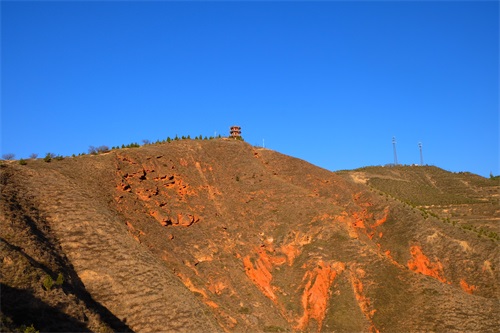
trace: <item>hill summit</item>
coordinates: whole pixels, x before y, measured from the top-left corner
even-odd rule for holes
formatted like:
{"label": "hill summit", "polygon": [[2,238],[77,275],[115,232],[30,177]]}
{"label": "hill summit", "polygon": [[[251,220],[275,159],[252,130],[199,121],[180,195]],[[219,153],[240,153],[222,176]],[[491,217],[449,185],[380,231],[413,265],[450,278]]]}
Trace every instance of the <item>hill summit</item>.
{"label": "hill summit", "polygon": [[433,167],[366,168],[334,173],[295,158],[235,140],[183,140],[49,162],[30,160],[26,166],[12,163],[1,165],[1,255],[2,329],[7,332],[30,326],[40,331],[231,332],[284,332],[288,331],[349,332],[475,331],[480,332],[496,331],[500,325],[499,295],[498,182],[470,174],[455,174]]}

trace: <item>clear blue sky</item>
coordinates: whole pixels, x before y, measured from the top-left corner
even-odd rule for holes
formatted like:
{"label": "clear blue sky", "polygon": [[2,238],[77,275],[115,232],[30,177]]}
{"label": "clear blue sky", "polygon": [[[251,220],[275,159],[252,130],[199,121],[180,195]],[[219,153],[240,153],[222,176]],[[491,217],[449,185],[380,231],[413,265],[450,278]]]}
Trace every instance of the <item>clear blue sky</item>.
{"label": "clear blue sky", "polygon": [[488,177],[490,173],[499,174],[499,5],[497,1],[389,1],[247,2],[233,1],[211,2],[169,2],[92,1],[18,2],[1,1],[1,154],[14,153],[19,159],[37,152],[41,158],[48,152],[65,155],[87,152],[89,146],[111,146],[184,135],[227,135],[231,124],[241,125],[245,141],[253,145],[262,145],[264,138],[266,147],[307,161],[330,170],[348,169],[393,162],[392,136],[396,137],[399,162],[405,164],[419,163],[418,141],[423,143],[424,162],[452,171],[468,171]]}

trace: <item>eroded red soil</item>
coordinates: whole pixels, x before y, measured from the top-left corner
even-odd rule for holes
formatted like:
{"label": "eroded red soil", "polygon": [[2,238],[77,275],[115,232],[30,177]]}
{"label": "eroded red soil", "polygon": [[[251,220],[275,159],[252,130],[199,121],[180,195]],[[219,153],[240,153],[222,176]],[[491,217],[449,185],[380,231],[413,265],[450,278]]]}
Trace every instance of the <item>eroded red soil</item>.
{"label": "eroded red soil", "polygon": [[310,321],[313,319],[317,322],[317,332],[321,330],[326,313],[327,308],[331,294],[331,288],[336,276],[342,272],[345,268],[345,264],[336,262],[332,263],[326,263],[320,260],[315,267],[311,270],[306,271],[302,281],[305,282],[304,290],[302,295],[301,302],[303,309],[303,314],[298,320],[296,328],[300,330],[306,330],[309,326]]}
{"label": "eroded red soil", "polygon": [[409,269],[415,272],[432,277],[444,283],[448,282],[447,281],[444,275],[443,267],[439,260],[432,262],[422,251],[420,246],[415,245],[411,247],[410,252],[412,257],[407,264]]}

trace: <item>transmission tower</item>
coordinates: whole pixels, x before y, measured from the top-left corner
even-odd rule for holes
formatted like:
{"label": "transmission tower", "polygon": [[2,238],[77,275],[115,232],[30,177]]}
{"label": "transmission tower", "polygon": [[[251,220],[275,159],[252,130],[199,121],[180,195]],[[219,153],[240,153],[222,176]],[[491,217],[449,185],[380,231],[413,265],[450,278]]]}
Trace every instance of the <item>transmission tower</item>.
{"label": "transmission tower", "polygon": [[419,142],[418,145],[420,153],[420,165],[422,166],[424,165],[423,162],[422,144],[422,143]]}
{"label": "transmission tower", "polygon": [[397,166],[398,164],[397,156],[396,147],[396,140],[394,136],[392,139],[393,146],[394,156],[394,165]]}

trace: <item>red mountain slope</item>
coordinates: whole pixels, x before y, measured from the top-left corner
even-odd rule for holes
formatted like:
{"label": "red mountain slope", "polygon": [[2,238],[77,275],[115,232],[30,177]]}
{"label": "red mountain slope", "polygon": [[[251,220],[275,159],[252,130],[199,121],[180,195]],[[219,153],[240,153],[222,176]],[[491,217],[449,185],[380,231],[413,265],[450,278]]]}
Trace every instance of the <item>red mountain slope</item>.
{"label": "red mountain slope", "polygon": [[[109,326],[124,325],[132,331],[275,331],[373,332],[432,331],[495,331],[500,323],[498,304],[498,242],[446,222],[437,214],[423,217],[421,209],[356,178],[356,172],[333,173],[297,159],[264,149],[258,149],[239,141],[223,140],[183,140],[167,144],[117,150],[103,155],[81,157],[48,163],[37,161],[24,166],[13,164],[3,166],[3,202],[11,202],[1,220],[3,227],[27,222],[15,218],[16,210],[29,202],[42,218],[32,224],[46,226],[43,232],[59,246],[55,252],[67,259],[81,285],[69,281],[66,294],[71,294],[69,287],[85,291],[109,313],[101,320]],[[6,244],[20,247],[20,237],[3,237]],[[2,252],[4,269],[14,254]],[[3,314],[14,318],[15,311],[4,308]],[[54,263],[54,270],[66,271],[64,265]],[[8,277],[3,277],[2,284],[13,287]],[[492,212],[490,218],[498,219],[497,212]],[[89,304],[88,311],[100,312]]]}

